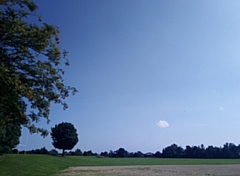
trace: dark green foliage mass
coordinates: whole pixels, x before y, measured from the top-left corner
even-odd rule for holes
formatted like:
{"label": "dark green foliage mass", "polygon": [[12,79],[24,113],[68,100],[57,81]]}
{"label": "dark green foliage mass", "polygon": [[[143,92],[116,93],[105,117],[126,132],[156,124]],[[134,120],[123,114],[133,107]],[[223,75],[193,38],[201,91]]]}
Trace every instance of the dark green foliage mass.
{"label": "dark green foliage mass", "polygon": [[6,128],[0,128],[0,155],[4,153],[10,153],[15,146],[19,143],[19,138],[21,134],[21,126],[19,124],[11,123],[10,122],[6,124]]}
{"label": "dark green foliage mass", "polygon": [[70,123],[66,122],[62,122],[62,123],[54,126],[56,127],[51,128],[51,136],[53,141],[52,143],[55,148],[62,149],[62,156],[64,155],[64,151],[66,150],[70,150],[77,144],[78,140],[78,136],[77,131],[74,126]]}

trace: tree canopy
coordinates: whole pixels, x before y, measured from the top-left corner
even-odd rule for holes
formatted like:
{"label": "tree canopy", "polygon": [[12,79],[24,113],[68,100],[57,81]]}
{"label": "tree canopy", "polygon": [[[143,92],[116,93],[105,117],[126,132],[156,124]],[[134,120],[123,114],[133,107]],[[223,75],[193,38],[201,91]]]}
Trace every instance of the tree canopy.
{"label": "tree canopy", "polygon": [[[74,93],[78,91],[73,87],[65,85],[63,79],[64,71],[61,64],[63,63],[67,66],[69,66],[67,55],[67,52],[60,49],[60,30],[55,26],[43,22],[42,17],[38,15],[36,11],[38,7],[32,0],[1,0],[0,3],[0,83],[1,90],[0,95],[0,128],[5,130],[10,123],[27,126],[30,130],[30,132],[41,132],[41,135],[45,136],[49,133],[41,128],[37,128],[34,124],[39,121],[40,118],[44,118],[48,122],[50,121],[49,116],[51,103],[61,104],[65,110],[68,106],[64,100],[68,97],[70,92]],[[35,22],[29,22],[30,17],[31,21],[35,19]]]}
{"label": "tree canopy", "polygon": [[70,123],[66,122],[62,122],[62,123],[54,126],[56,127],[51,128],[51,136],[53,141],[52,143],[55,148],[62,149],[62,156],[64,155],[64,151],[67,150],[71,150],[78,142],[78,136],[77,131],[74,126]]}
{"label": "tree canopy", "polygon": [[19,142],[19,138],[21,134],[21,126],[18,124],[13,123],[15,122],[9,122],[6,124],[6,128],[0,128],[0,155],[2,155],[4,153],[11,153],[13,147],[14,148]]}

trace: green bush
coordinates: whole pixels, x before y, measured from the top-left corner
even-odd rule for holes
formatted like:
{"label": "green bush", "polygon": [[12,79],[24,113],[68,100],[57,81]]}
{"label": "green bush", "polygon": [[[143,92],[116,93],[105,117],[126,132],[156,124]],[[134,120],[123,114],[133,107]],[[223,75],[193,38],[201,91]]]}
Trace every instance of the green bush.
{"label": "green bush", "polygon": [[53,156],[57,156],[58,155],[58,151],[54,149],[53,149],[48,153]]}

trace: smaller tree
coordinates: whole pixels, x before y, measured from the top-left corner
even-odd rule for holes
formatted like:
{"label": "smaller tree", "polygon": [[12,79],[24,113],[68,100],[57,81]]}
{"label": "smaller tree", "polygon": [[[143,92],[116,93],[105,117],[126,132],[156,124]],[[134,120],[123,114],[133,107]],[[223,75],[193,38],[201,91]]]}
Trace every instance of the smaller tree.
{"label": "smaller tree", "polygon": [[108,157],[109,155],[107,151],[103,152],[101,152],[100,156],[103,157]]}
{"label": "smaller tree", "polygon": [[129,154],[124,148],[119,148],[116,152],[115,150],[116,156],[116,157],[125,158],[123,157],[128,157],[128,153]]}
{"label": "smaller tree", "polygon": [[88,151],[84,151],[83,156],[94,156],[94,153],[90,150]]}
{"label": "smaller tree", "polygon": [[54,149],[53,149],[48,153],[53,156],[57,156],[58,155],[58,151]]}
{"label": "smaller tree", "polygon": [[70,150],[77,144],[78,140],[78,136],[77,131],[73,125],[70,123],[64,122],[57,125],[56,124],[54,128],[51,128],[51,136],[53,141],[52,143],[55,148],[62,149],[62,156],[64,156],[65,149],[66,150]]}
{"label": "smaller tree", "polygon": [[76,157],[77,156],[81,156],[82,155],[82,151],[80,149],[76,149],[75,152]]}
{"label": "smaller tree", "polygon": [[43,154],[49,154],[48,150],[44,147],[40,149],[40,153]]}

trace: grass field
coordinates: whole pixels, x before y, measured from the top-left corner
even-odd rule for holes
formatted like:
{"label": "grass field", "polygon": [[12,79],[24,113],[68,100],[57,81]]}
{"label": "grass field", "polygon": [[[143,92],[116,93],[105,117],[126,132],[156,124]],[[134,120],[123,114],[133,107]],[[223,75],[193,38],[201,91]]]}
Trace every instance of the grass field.
{"label": "grass field", "polygon": [[106,158],[70,156],[65,157],[45,155],[40,155],[28,154],[24,155],[12,154],[7,154],[9,155],[4,155],[0,157],[0,176],[13,176],[17,175],[22,176],[32,175],[30,176],[50,175],[58,173],[59,171],[71,166],[121,166],[142,165],[192,165],[215,164],[240,164],[240,159],[174,159],[152,158]]}

